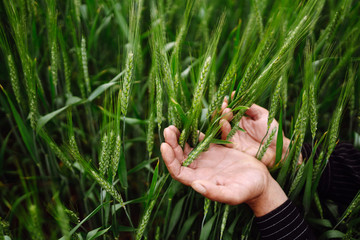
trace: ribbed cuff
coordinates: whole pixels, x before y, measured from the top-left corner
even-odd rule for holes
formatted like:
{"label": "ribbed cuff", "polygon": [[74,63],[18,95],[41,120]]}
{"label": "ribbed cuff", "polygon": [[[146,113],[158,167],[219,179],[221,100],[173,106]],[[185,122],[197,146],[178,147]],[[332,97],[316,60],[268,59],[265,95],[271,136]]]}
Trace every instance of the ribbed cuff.
{"label": "ribbed cuff", "polygon": [[288,200],[277,208],[269,213],[261,217],[255,218],[256,223],[259,231],[261,235],[261,239],[266,240],[303,240],[307,239],[309,240],[316,239],[302,216],[294,204],[289,200]]}

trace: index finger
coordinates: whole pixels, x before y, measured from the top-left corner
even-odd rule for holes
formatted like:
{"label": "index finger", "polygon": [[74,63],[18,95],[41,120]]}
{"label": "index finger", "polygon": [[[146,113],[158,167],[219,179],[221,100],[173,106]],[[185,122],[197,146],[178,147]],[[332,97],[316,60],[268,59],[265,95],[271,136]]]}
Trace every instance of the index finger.
{"label": "index finger", "polygon": [[168,143],[162,143],[161,147],[161,151],[163,159],[169,171],[169,172],[174,179],[184,184],[189,186],[195,179],[195,170],[188,167],[181,166],[181,163],[176,159],[174,150],[173,149]]}

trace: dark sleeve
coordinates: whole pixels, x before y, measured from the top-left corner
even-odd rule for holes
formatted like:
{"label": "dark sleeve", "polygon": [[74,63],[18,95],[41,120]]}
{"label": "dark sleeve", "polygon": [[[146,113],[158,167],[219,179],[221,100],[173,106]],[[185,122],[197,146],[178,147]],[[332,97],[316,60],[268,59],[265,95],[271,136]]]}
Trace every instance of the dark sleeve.
{"label": "dark sleeve", "polygon": [[255,218],[256,225],[261,235],[261,239],[266,240],[311,240],[316,239],[312,232],[305,221],[303,217],[299,211],[293,203],[289,200],[288,200],[277,208],[269,213],[261,217]]}
{"label": "dark sleeve", "polygon": [[[321,177],[318,188],[319,195],[323,198],[330,199],[338,204],[346,206],[351,202],[360,189],[360,151],[355,148],[352,144],[346,143],[339,143],[335,148],[330,157],[327,165]],[[303,158],[306,159],[310,156],[312,149],[311,144],[304,144],[302,151]],[[318,148],[315,158],[319,155],[320,150]]]}

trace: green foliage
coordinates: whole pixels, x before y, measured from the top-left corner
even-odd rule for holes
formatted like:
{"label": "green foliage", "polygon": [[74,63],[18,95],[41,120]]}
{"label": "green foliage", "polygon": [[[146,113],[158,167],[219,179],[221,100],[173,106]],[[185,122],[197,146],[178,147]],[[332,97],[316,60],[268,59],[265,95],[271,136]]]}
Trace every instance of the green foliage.
{"label": "green foliage", "polygon": [[[295,203],[305,210],[307,220],[320,240],[339,236],[348,239],[359,239],[359,193],[343,213],[331,207],[331,202],[318,196],[317,189],[322,172],[338,140],[359,141],[360,123],[360,87],[358,77],[360,23],[359,19],[360,1],[310,0],[242,1],[198,0],[194,1],[90,0],[39,1],[3,0],[0,4],[0,62],[0,102],[1,123],[0,176],[0,239],[94,239],[98,237],[105,239],[238,239],[256,239],[257,233],[253,225],[253,213],[244,205],[232,207],[211,202],[171,179],[161,159],[160,147],[164,127],[173,124],[181,130],[180,142],[183,147],[187,141],[193,148],[183,165],[187,166],[212,144],[226,144],[230,141],[219,140],[220,109],[223,100],[227,95],[234,115],[230,137],[239,129],[239,122],[253,102],[270,109],[268,127],[275,118],[279,123],[279,132],[269,130],[257,158],[262,158],[277,133],[276,164],[271,173]],[[297,164],[303,142],[311,142],[314,149],[309,159],[301,165]],[[286,155],[282,156],[282,132],[292,140]],[[199,131],[205,133],[205,138],[199,143]],[[320,151],[319,157],[314,160],[317,147]]]}

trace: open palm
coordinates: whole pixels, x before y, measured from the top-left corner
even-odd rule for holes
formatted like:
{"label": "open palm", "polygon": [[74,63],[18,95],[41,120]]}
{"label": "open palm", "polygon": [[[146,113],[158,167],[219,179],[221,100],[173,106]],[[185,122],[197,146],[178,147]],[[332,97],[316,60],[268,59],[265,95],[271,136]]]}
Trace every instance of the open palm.
{"label": "open palm", "polygon": [[208,151],[204,152],[191,164],[187,167],[181,166],[182,162],[187,158],[187,155],[192,149],[187,145],[184,152],[178,143],[178,138],[180,134],[176,127],[171,126],[164,130],[165,142],[161,147],[162,156],[169,171],[173,178],[186,185],[192,186],[196,190],[211,200],[218,201],[233,205],[245,202],[250,202],[262,194],[267,186],[270,175],[267,169],[263,164],[253,157],[234,149],[219,145],[211,144]]}

